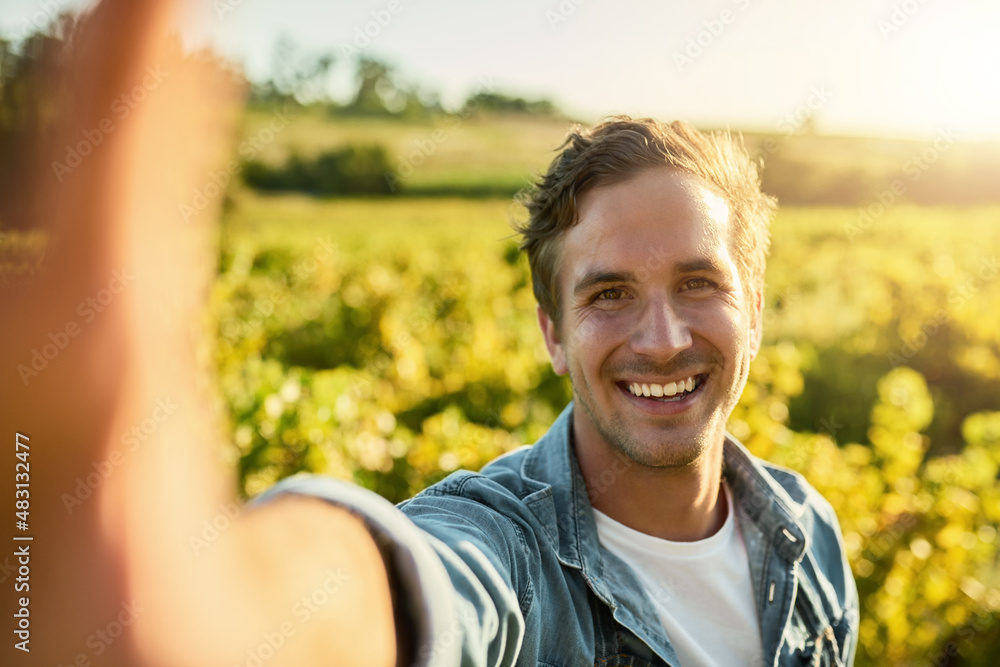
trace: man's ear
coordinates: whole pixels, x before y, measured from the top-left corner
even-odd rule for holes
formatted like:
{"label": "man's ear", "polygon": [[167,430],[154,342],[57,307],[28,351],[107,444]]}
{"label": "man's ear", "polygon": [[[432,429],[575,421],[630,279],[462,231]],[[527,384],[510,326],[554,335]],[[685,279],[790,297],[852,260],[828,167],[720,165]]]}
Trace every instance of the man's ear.
{"label": "man's ear", "polygon": [[536,309],[539,323],[552,363],[553,368],[556,374],[561,376],[567,373],[568,369],[565,352],[559,336],[557,325],[545,311],[538,305]]}
{"label": "man's ear", "polygon": [[751,314],[752,318],[751,323],[752,329],[750,333],[750,351],[752,359],[756,357],[760,349],[762,338],[762,326],[764,302],[764,295],[763,290],[758,290],[755,294]]}

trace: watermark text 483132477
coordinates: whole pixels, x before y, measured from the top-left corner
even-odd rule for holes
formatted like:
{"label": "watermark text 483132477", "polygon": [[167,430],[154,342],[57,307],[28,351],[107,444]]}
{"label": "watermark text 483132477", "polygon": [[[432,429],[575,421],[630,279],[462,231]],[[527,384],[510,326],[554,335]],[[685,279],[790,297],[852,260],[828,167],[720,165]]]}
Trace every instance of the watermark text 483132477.
{"label": "watermark text 483132477", "polygon": [[17,570],[13,585],[16,602],[16,610],[13,616],[14,622],[13,632],[15,637],[14,647],[21,651],[30,652],[31,626],[30,604],[31,562],[31,549],[33,537],[28,534],[30,517],[30,439],[26,434],[15,433],[15,475],[14,482],[15,496],[14,537],[14,558],[17,564]]}

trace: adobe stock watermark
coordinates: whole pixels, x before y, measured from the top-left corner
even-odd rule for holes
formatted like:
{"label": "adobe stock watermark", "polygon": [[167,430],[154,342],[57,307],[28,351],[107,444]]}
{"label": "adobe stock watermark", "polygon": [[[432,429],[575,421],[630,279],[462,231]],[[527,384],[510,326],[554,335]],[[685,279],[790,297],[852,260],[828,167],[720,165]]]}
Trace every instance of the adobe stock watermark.
{"label": "adobe stock watermark", "polygon": [[545,17],[548,23],[550,30],[554,31],[576,13],[577,9],[588,0],[561,0],[557,6],[553,9],[547,9],[545,12]]}
{"label": "adobe stock watermark", "polygon": [[928,4],[929,0],[903,0],[902,2],[894,3],[889,14],[877,21],[877,26],[884,41],[888,41],[891,36],[907,25],[920,10],[920,9]]}
{"label": "adobe stock watermark", "polygon": [[439,664],[443,654],[450,658],[457,657],[459,652],[458,643],[463,635],[464,628],[459,618],[453,618],[449,626],[434,636],[433,641],[424,644],[417,653],[417,659],[407,667],[418,667],[418,665],[430,665]]}
{"label": "adobe stock watermark", "polygon": [[[805,100],[778,120],[775,125],[776,131],[786,137],[796,133],[830,100],[834,97],[834,93],[823,83],[811,86]],[[777,139],[770,137],[763,142],[757,157],[763,157],[773,154],[780,148],[781,144]]]}
{"label": "adobe stock watermark", "polygon": [[880,559],[902,543],[907,534],[918,526],[919,521],[917,515],[910,513],[905,513],[896,521],[884,527],[869,538],[867,542],[867,556],[876,559]]}
{"label": "adobe stock watermark", "polygon": [[[382,373],[389,368],[393,360],[393,355],[401,354],[407,346],[429,328],[436,320],[433,314],[434,309],[427,309],[421,315],[410,320],[408,330],[397,333],[389,340],[387,345],[388,353],[381,353],[375,356],[373,363],[363,369],[363,376],[351,385],[350,395],[357,400],[370,395],[379,377],[376,373]],[[442,283],[438,296],[437,303],[456,298],[460,295],[458,279],[450,278]]]}
{"label": "adobe stock watermark", "polygon": [[836,434],[846,426],[838,422],[835,413],[828,416],[820,418],[818,426],[821,433],[829,435],[832,440],[836,441]]}
{"label": "adobe stock watermark", "polygon": [[766,329],[773,325],[781,315],[775,308],[781,308],[783,312],[786,308],[792,308],[799,304],[802,299],[802,292],[797,286],[792,285],[779,294],[773,295],[771,299],[766,300],[764,309],[761,315],[761,320],[762,326]]}
{"label": "adobe stock watermark", "polygon": [[41,0],[35,3],[38,9],[29,15],[22,18],[17,30],[11,35],[12,41],[16,43],[24,41],[33,33],[46,29],[59,15],[63,10],[68,8],[65,3],[61,3],[54,0]]}
{"label": "adobe stock watermark", "polygon": [[804,102],[777,122],[776,127],[781,133],[788,135],[795,133],[821,108],[833,97],[833,93],[823,84],[812,86]]}
{"label": "adobe stock watermark", "polygon": [[232,502],[228,502],[219,505],[219,512],[210,519],[203,520],[199,532],[188,536],[188,544],[194,555],[198,556],[221,536],[231,525],[241,512],[240,506]]}
{"label": "adobe stock watermark", "polygon": [[350,43],[340,42],[339,47],[342,57],[353,57],[373,43],[403,10],[404,6],[402,0],[389,0],[383,8],[374,10],[370,13],[371,19],[361,25],[355,26]]}
{"label": "adobe stock watermark", "polygon": [[[600,498],[619,482],[636,462],[620,452],[615,452],[613,461],[602,469],[599,474],[584,480],[585,489],[590,505],[595,505]],[[571,514],[566,512],[557,514],[556,521],[559,531],[565,534],[571,533],[574,529],[576,518]]]}
{"label": "adobe stock watermark", "polygon": [[292,615],[298,621],[298,625],[290,621],[284,621],[273,631],[264,633],[259,643],[247,650],[245,660],[240,664],[246,667],[260,667],[274,656],[297,631],[299,627],[305,624],[331,600],[346,585],[352,581],[352,577],[338,568],[337,570],[327,569],[323,581],[310,593],[303,596],[292,605]]}
{"label": "adobe stock watermark", "polygon": [[947,296],[948,308],[942,307],[931,317],[924,320],[916,333],[904,342],[897,351],[887,353],[887,358],[893,368],[907,363],[919,353],[953,315],[954,311],[961,308],[977,293],[1000,275],[1000,260],[994,255],[982,258],[975,274],[965,280],[951,289]]}
{"label": "adobe stock watermark", "polygon": [[3,563],[0,566],[0,584],[5,583],[12,575],[17,574],[18,569],[18,565],[16,562],[12,563],[9,556],[5,556]]}
{"label": "adobe stock watermark", "polygon": [[[436,152],[440,146],[446,142],[452,132],[460,127],[464,121],[477,110],[479,104],[473,103],[459,112],[446,115],[444,119],[444,127],[440,127],[432,131],[429,136],[414,141],[412,149],[408,151],[406,155],[398,160],[395,174],[387,171],[384,176],[391,191],[395,192],[400,181],[410,177],[418,167],[424,164],[426,160]],[[491,93],[496,91],[499,85],[492,74],[487,77],[480,77],[478,84],[474,92],[473,97],[482,93]]]}
{"label": "adobe stock watermark", "polygon": [[177,405],[168,398],[161,398],[156,401],[155,406],[146,418],[121,435],[119,440],[124,449],[113,450],[104,460],[92,462],[91,466],[93,470],[84,476],[75,478],[76,484],[72,493],[63,493],[61,499],[69,516],[88,499],[126,460],[127,455],[135,451],[169,419],[177,409]]}
{"label": "adobe stock watermark", "polygon": [[945,667],[956,663],[952,660],[961,654],[963,646],[969,643],[980,633],[993,630],[995,626],[991,613],[975,612],[962,626],[958,628],[949,640],[935,653],[929,657],[929,667]]}
{"label": "adobe stock watermark", "polygon": [[213,0],[212,6],[219,20],[223,20],[226,15],[236,10],[239,6],[243,4],[244,0]]}
{"label": "adobe stock watermark", "polygon": [[634,461],[623,454],[619,452],[615,452],[615,460],[607,467],[603,469],[596,479],[587,480],[585,484],[589,501],[592,505],[613,486],[617,483],[620,479],[633,465]]}
{"label": "adobe stock watermark", "polygon": [[715,18],[707,19],[702,22],[702,29],[693,35],[689,36],[683,49],[672,53],[673,60],[679,72],[683,72],[686,67],[692,65],[710,49],[727,29],[731,25],[735,22],[740,12],[746,10],[750,4],[750,0],[732,0],[732,4],[736,6],[736,10],[729,8],[722,9]]}
{"label": "adobe stock watermark", "polygon": [[[116,617],[90,635],[85,642],[86,646],[89,650],[82,650],[75,655],[72,661],[68,662],[65,667],[90,667],[94,664],[93,659],[102,656],[114,642],[119,639],[144,611],[134,599],[130,602],[121,604],[121,610]],[[64,667],[61,662],[57,667]]]}
{"label": "adobe stock watermark", "polygon": [[[888,188],[873,192],[874,200],[866,207],[858,208],[856,220],[843,226],[843,230],[849,241],[854,242],[855,238],[872,228],[877,220],[907,191],[908,183],[899,177],[890,183]],[[938,135],[931,145],[922,151],[913,155],[904,162],[901,168],[904,175],[909,176],[909,182],[915,182],[959,140],[960,136],[951,127],[938,130]]]}
{"label": "adobe stock watermark", "polygon": [[[27,364],[18,364],[17,369],[24,386],[28,386],[31,380],[39,376],[82,331],[82,326],[74,319],[70,319],[59,329],[48,333],[47,342],[42,345],[40,350],[36,348],[31,349],[31,357]],[[92,323],[102,311],[134,280],[134,276],[127,273],[125,267],[118,271],[114,271],[107,287],[100,290],[94,295],[85,299],[79,303],[75,311],[82,319],[83,326]]]}
{"label": "adobe stock watermark", "polygon": [[106,137],[114,131],[119,123],[125,120],[146,98],[149,93],[159,86],[164,79],[169,76],[169,72],[164,72],[158,64],[156,67],[148,66],[142,82],[115,99],[110,106],[109,114],[99,121],[95,127],[81,131],[81,139],[74,144],[67,144],[65,148],[65,157],[63,162],[53,161],[51,165],[58,182],[62,182],[64,178],[82,164],[84,159],[93,153]]}
{"label": "adobe stock watermark", "polygon": [[[186,223],[203,211],[224,192],[231,181],[241,170],[241,162],[234,157],[219,171],[212,171],[207,182],[193,189],[193,196],[190,203],[178,203],[178,209],[180,215]],[[296,115],[289,113],[287,109],[283,109],[275,114],[266,125],[253,136],[241,142],[236,150],[238,154],[244,161],[251,161],[286,128]]]}
{"label": "adobe stock watermark", "polygon": [[[276,306],[282,303],[287,299],[288,291],[280,288],[273,290],[265,299],[255,300],[253,308],[246,320],[235,321],[227,324],[221,333],[227,340],[232,341],[244,338],[274,313]],[[318,239],[312,253],[296,262],[291,269],[291,274],[300,281],[304,280],[318,270],[320,264],[329,261],[336,255],[337,247],[328,235]]]}

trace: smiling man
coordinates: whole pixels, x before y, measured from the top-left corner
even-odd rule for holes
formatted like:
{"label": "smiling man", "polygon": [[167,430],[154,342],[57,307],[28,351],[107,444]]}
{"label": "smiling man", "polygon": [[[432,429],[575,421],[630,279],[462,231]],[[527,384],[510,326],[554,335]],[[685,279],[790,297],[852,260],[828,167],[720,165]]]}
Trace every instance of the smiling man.
{"label": "smiling man", "polygon": [[760,347],[764,270],[773,200],[760,192],[757,166],[728,134],[702,134],[684,124],[618,118],[572,132],[547,173],[523,199],[530,217],[520,230],[531,267],[539,321],[556,373],[570,375],[574,399],[540,442],[494,461],[478,473],[460,471],[399,506],[401,513],[367,492],[316,477],[286,480],[267,495],[298,494],[324,498],[359,515],[382,550],[395,600],[395,627],[411,632],[397,647],[417,664],[508,665],[851,665],[857,642],[858,600],[835,515],[828,503],[797,474],[757,460],[726,432],[726,423],[746,384],[749,365]]}

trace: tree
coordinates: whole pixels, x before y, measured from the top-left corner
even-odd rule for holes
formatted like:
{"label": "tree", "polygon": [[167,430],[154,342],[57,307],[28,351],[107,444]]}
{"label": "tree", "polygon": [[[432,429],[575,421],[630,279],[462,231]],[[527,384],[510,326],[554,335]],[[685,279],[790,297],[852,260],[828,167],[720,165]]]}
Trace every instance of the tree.
{"label": "tree", "polygon": [[400,80],[390,65],[374,58],[362,57],[358,59],[356,75],[357,87],[353,99],[344,108],[345,112],[357,115],[387,115],[413,117],[442,110],[436,93],[420,90],[418,86]]}
{"label": "tree", "polygon": [[251,97],[251,102],[284,104],[293,101],[300,104],[328,100],[326,81],[335,59],[330,52],[310,53],[300,48],[293,39],[285,35],[277,41],[272,59],[272,74],[269,80],[253,86]]}
{"label": "tree", "polygon": [[516,97],[501,93],[493,92],[478,92],[467,99],[463,109],[467,113],[484,111],[498,113],[516,113],[538,115],[558,115],[558,110],[549,99],[530,100],[520,97]]}
{"label": "tree", "polygon": [[78,31],[78,17],[64,13],[45,28],[27,36],[20,43],[0,38],[0,227],[22,229],[28,226],[29,213],[36,202],[25,196],[28,175],[33,173],[42,159],[37,147],[51,142],[55,129],[72,105],[66,104],[68,82],[64,70],[54,66],[63,59],[67,44]]}

